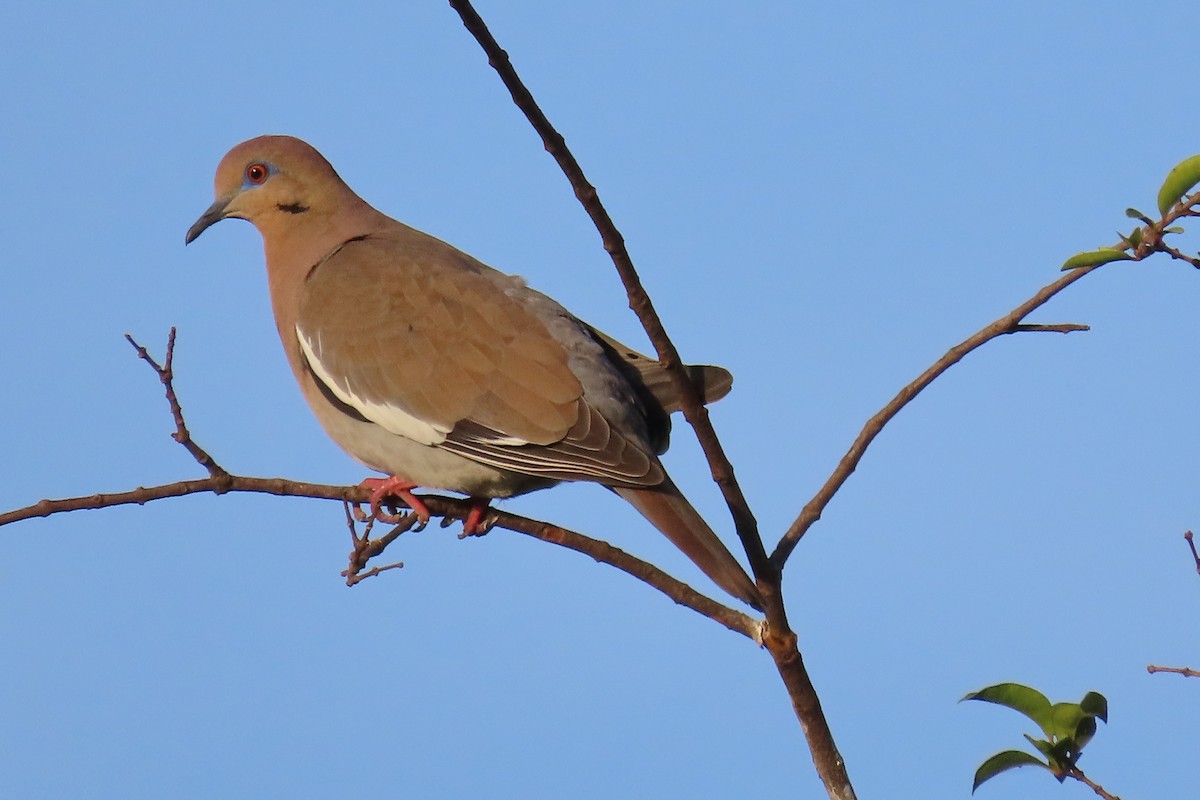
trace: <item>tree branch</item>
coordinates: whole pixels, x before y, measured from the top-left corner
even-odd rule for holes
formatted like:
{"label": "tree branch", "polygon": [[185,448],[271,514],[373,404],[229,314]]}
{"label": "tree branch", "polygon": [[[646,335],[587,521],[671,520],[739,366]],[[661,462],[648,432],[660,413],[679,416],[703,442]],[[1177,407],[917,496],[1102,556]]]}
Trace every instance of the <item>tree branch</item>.
{"label": "tree branch", "polygon": [[1198,553],[1194,541],[1193,531],[1187,530],[1184,535],[1185,540],[1190,550],[1198,574],[1200,574],[1200,553]]}
{"label": "tree branch", "polygon": [[[1185,667],[1173,667],[1154,665],[1147,665],[1147,672],[1151,674],[1160,673],[1172,673],[1179,674],[1185,677],[1200,677],[1200,671]],[[1194,535],[1192,531],[1188,529],[1183,535],[1190,552],[1197,573],[1200,573],[1200,553],[1198,553],[1194,540]]]}
{"label": "tree branch", "polygon": [[186,449],[200,465],[204,467],[212,477],[220,477],[228,474],[206,451],[193,441],[184,419],[182,409],[173,386],[173,359],[176,336],[176,328],[172,326],[169,332],[164,361],[161,366],[149,354],[146,348],[137,343],[129,333],[125,334],[125,338],[135,350],[139,358],[146,362],[156,373],[164,387],[166,396],[176,428],[172,438]]}
{"label": "tree branch", "polygon": [[601,236],[604,249],[609,253],[627,293],[630,307],[640,320],[661,362],[666,368],[683,400],[681,410],[695,431],[716,482],[730,510],[737,532],[756,578],[770,580],[774,578],[755,519],[712,425],[707,412],[688,376],[678,352],[668,335],[634,267],[622,236],[561,135],[552,125],[516,72],[506,52],[499,45],[468,0],[448,0],[487,56],[489,65],[497,72],[518,108],[522,111],[541,138],[548,153],[555,159]]}
{"label": "tree branch", "polygon": [[[45,499],[29,506],[0,514],[0,527],[20,521],[85,509],[99,509],[130,504],[142,505],[156,500],[210,492],[215,494],[256,493],[357,503],[367,502],[369,492],[362,487],[319,484],[276,478],[259,478],[226,473],[219,475],[120,492],[59,499]],[[756,642],[762,642],[761,623],[748,615],[715,601],[649,563],[602,541],[547,523],[493,509],[497,527],[517,532],[582,553],[626,573],[658,590],[675,602],[687,607]],[[424,494],[420,497],[434,515],[459,519],[465,518],[470,509],[468,501],[443,496]]]}
{"label": "tree branch", "polygon": [[[797,518],[787,530],[771,555],[771,559],[777,570],[782,570],[788,558],[800,540],[814,523],[819,520],[825,508],[855,470],[873,440],[898,413],[934,380],[972,351],[1000,336],[1034,328],[1022,328],[1019,323],[1031,312],[1047,302],[1058,293],[1093,270],[1094,266],[1068,272],[1005,315],[953,347],[917,378],[906,386],[878,412],[870,418],[836,468],[818,492],[804,507]],[[1086,326],[1055,326],[1054,329],[1064,333],[1079,329],[1086,330]]]}
{"label": "tree branch", "polygon": [[555,525],[495,510],[496,526],[511,530],[585,554],[597,561],[615,567],[656,588],[678,604],[689,608],[723,625],[730,630],[744,635],[759,644],[763,644],[763,623],[740,611],[728,607],[702,594],[657,567],[607,543]]}
{"label": "tree branch", "polygon": [[1170,673],[1179,674],[1185,677],[1200,677],[1200,671],[1185,667],[1172,667],[1152,665],[1148,665],[1146,669],[1148,673],[1152,674],[1159,673]]}
{"label": "tree branch", "polygon": [[[398,565],[379,566],[363,574],[367,562],[380,553],[416,520],[412,516],[380,539],[369,539],[371,522],[361,538],[354,527],[349,505],[367,502],[371,491],[361,486],[338,486],[294,481],[281,478],[257,478],[232,474],[218,466],[210,454],[191,438],[173,384],[173,357],[176,329],[172,327],[168,337],[167,352],[162,366],[127,334],[140,359],[150,365],[162,383],[177,430],[172,437],[209,471],[210,477],[124,491],[61,499],[45,499],[21,509],[0,513],[0,527],[23,520],[86,509],[98,509],[130,504],[142,505],[156,500],[208,492],[220,494],[244,492],[342,501],[346,506],[354,546],[348,568],[343,573],[349,586]],[[762,624],[748,615],[717,602],[651,564],[599,540],[557,526],[493,509],[495,525],[591,556],[650,585],[674,601],[762,644]],[[436,495],[420,496],[430,512],[445,519],[465,519],[471,508],[470,501]]]}
{"label": "tree branch", "polygon": [[636,313],[682,399],[681,410],[696,434],[715,480],[726,502],[765,604],[766,626],[763,642],[773,659],[788,692],[812,754],[815,767],[831,799],[849,800],[855,796],[846,770],[797,647],[797,638],[789,626],[780,589],[780,572],[767,556],[757,524],[704,406],[689,381],[678,352],[666,332],[634,268],[622,236],[560,134],[555,130],[515,71],[506,52],[498,44],[468,0],[448,0],[487,55],[489,64],[499,75],[517,105],[540,136],[547,151],[555,159],[597,229],[625,287],[631,309]]}
{"label": "tree branch", "polygon": [[1086,776],[1078,767],[1072,766],[1064,774],[1082,783],[1092,789],[1097,795],[1105,800],[1120,800],[1120,798],[1106,791],[1103,787]]}
{"label": "tree branch", "polygon": [[[896,414],[935,379],[973,350],[1002,335],[1028,331],[1049,331],[1065,333],[1089,329],[1085,324],[1042,325],[1024,324],[1020,321],[1073,283],[1101,266],[1097,265],[1072,269],[1008,313],[955,346],[916,379],[904,388],[875,415],[869,419],[848,451],[817,494],[808,502],[780,540],[770,557],[773,566],[780,572],[798,542],[820,517],[827,505],[854,471],[872,441]],[[1163,241],[1168,228],[1181,218],[1199,215],[1200,193],[1182,198],[1157,221],[1139,217],[1145,224],[1128,237],[1124,237],[1107,249],[1131,252],[1133,261],[1140,261],[1157,252],[1166,253],[1174,258],[1181,257]]]}

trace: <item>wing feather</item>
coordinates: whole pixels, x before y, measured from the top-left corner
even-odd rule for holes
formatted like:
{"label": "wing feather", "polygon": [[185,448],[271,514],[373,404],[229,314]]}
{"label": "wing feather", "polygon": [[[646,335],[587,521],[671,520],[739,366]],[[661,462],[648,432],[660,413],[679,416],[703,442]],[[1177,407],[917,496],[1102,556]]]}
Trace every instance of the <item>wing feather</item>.
{"label": "wing feather", "polygon": [[[431,237],[414,248],[378,235],[345,242],[309,272],[295,332],[312,374],[337,399],[389,433],[448,450],[475,461],[511,471],[563,480],[587,479],[622,486],[652,486],[662,481],[662,468],[644,444],[623,434],[586,398],[584,384],[571,369],[572,352],[549,331],[545,322],[522,301],[516,282]],[[606,362],[594,368],[610,369]]]}

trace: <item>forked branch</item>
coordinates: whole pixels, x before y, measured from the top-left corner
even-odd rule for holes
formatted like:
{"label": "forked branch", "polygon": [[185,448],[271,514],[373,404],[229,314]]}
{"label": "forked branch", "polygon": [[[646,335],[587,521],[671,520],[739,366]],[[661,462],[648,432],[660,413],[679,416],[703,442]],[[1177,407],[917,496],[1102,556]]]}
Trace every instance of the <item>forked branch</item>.
{"label": "forked branch", "polygon": [[[173,327],[168,338],[167,354],[161,365],[140,345],[127,336],[140,358],[151,366],[163,384],[176,429],[172,436],[209,473],[209,477],[123,491],[60,499],[45,499],[24,508],[0,513],[0,527],[23,520],[86,509],[98,509],[131,504],[143,505],[152,501],[201,493],[223,494],[244,492],[341,501],[348,504],[366,503],[370,492],[361,486],[340,486],[302,482],[279,478],[261,478],[237,475],[225,470],[191,437],[173,383],[173,360],[175,332]],[[677,603],[761,644],[763,637],[761,622],[742,612],[711,599],[653,565],[604,542],[558,526],[493,509],[494,527],[515,531],[581,553],[624,572],[653,587]],[[349,568],[343,573],[351,585],[374,573],[365,566],[400,534],[394,531],[378,539],[359,538],[357,534]],[[469,502],[455,498],[428,494],[420,497],[433,514],[448,519],[464,519],[470,510]],[[379,573],[394,566],[372,568]]]}
{"label": "forked branch", "polygon": [[[868,447],[891,419],[933,381],[972,351],[1003,335],[1025,332],[1053,332],[1066,333],[1088,330],[1088,326],[1076,324],[1027,324],[1024,319],[1070,285],[1099,268],[1100,264],[1072,269],[1040,290],[1008,313],[956,345],[901,391],[868,421],[823,486],[807,504],[784,534],[770,557],[773,567],[780,572],[800,540],[820,517],[828,504],[856,469]],[[1131,260],[1140,261],[1159,251],[1196,266],[1195,259],[1184,257],[1164,242],[1174,223],[1183,218],[1197,216],[1200,197],[1198,193],[1182,198],[1157,221],[1139,217],[1145,225],[1105,250],[1129,252]],[[1200,557],[1196,562],[1200,570]]]}

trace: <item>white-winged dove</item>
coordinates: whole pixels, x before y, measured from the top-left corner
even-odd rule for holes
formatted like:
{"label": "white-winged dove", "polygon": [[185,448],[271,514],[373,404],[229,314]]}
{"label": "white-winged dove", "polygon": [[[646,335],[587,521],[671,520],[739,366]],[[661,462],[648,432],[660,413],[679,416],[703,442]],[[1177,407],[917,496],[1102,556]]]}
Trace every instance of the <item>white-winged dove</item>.
{"label": "white-winged dove", "polygon": [[[400,496],[427,520],[428,512],[409,490],[418,485],[466,494],[475,502],[466,529],[477,529],[488,499],[509,497],[574,479],[598,482],[624,497],[726,591],[757,608],[761,603],[754,582],[670,480],[657,456],[667,448],[670,412],[679,408],[675,390],[659,363],[628,348],[577,319],[555,301],[441,241],[387,217],[358,197],[314,148],[292,137],[262,136],[237,145],[220,161],[215,178],[215,201],[186,234],[189,243],[219,219],[238,218],[252,222],[263,236],[271,301],[284,350],[304,396],[327,433],[356,460],[391,477],[370,480],[374,508],[386,495]],[[732,384],[730,373],[716,367],[690,367],[692,377],[706,402],[722,397]]]}

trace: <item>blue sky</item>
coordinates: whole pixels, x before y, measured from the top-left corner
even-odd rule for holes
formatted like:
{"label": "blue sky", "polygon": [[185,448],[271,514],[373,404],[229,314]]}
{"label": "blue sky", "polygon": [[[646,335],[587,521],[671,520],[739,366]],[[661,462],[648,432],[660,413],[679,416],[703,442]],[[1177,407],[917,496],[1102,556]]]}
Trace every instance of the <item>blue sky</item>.
{"label": "blue sky", "polygon": [[[1054,279],[1066,255],[1112,242],[1130,204],[1149,211],[1166,170],[1200,149],[1188,66],[1200,13],[1191,3],[882,4],[529,3],[479,3],[478,8],[599,189],[684,357],[730,367],[737,383],[712,416],[771,544],[833,468],[866,418],[949,347]],[[339,579],[349,539],[337,504],[243,496],[202,496],[19,523],[0,531],[0,773],[11,797],[666,797],[822,797],[798,726],[768,658],[745,641],[590,560],[504,532],[468,542],[439,529],[400,540],[405,567],[347,590]],[[200,476],[199,469],[175,443],[158,383],[121,338],[128,331],[160,353],[170,325],[178,326],[177,387],[195,437],[233,472],[351,484],[365,475],[320,432],[291,381],[269,314],[259,238],[249,224],[225,223],[185,250],[182,234],[211,200],[212,171],[227,148],[258,133],[291,133],[314,143],[369,202],[542,289],[597,326],[638,346],[645,342],[594,230],[457,16],[441,2],[322,5],[219,2],[7,5],[0,12],[0,226],[3,242],[0,508]],[[1005,679],[1034,684],[1058,700],[1105,692],[1112,714],[1080,766],[1124,798],[1184,795],[1200,729],[1191,682],[1144,673],[1147,663],[1198,665],[1193,626],[1200,593],[1180,535],[1200,522],[1194,478],[1198,274],[1160,260],[1103,268],[1034,315],[1031,321],[1090,323],[1089,334],[1005,336],[959,364],[892,423],[790,561],[785,590],[806,658],[860,797],[967,797],[973,768],[991,752],[1021,745],[1024,720],[999,708],[955,704],[964,693]],[[609,539],[707,590],[702,576],[628,508],[595,486],[563,486],[505,506]],[[666,464],[718,531],[732,528],[682,421]],[[981,788],[979,797],[1092,797],[1025,770]]]}

